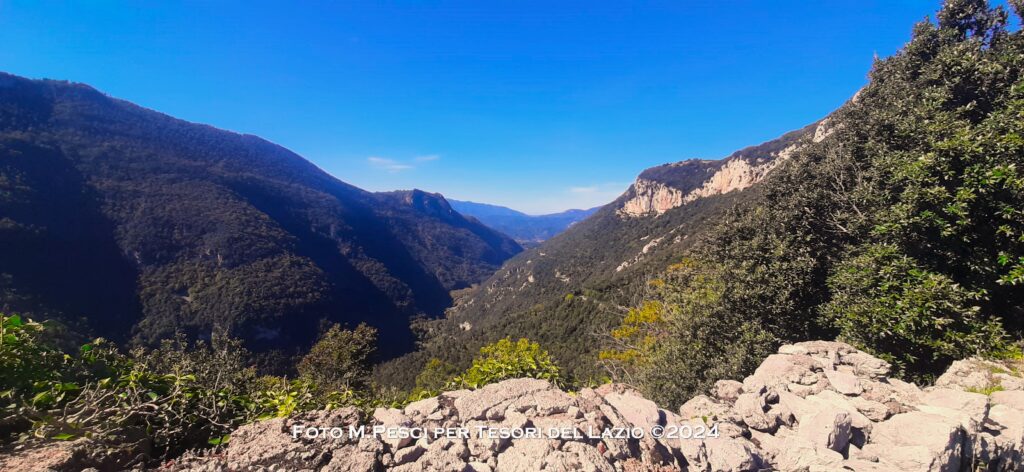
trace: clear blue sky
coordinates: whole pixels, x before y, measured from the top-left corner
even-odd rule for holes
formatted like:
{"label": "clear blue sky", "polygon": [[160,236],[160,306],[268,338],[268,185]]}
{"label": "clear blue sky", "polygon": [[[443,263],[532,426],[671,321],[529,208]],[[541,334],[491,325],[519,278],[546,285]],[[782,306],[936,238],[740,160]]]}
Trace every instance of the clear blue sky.
{"label": "clear blue sky", "polygon": [[891,55],[908,39],[913,24],[938,9],[939,0],[891,0],[643,2],[584,1],[346,2],[83,2],[0,1],[0,70],[35,78],[55,78],[87,83],[108,93],[181,118],[260,136],[292,149],[344,181],[372,190],[419,188],[457,198],[505,205],[535,214],[596,205],[612,200],[646,167],[693,157],[717,158],[814,121],[840,105],[864,84],[874,54]]}

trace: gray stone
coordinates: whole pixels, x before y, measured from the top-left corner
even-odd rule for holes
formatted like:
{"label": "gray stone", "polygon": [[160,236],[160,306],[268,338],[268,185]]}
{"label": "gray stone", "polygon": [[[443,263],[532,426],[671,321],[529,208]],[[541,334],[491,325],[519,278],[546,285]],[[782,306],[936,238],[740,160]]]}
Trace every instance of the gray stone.
{"label": "gray stone", "polygon": [[917,411],[897,415],[875,426],[869,443],[864,447],[865,451],[878,456],[881,461],[908,472],[925,471],[959,471],[964,458],[962,456],[966,434],[958,419],[936,414]]}
{"label": "gray stone", "polygon": [[823,409],[800,423],[798,434],[808,440],[817,450],[823,447],[840,453],[845,452],[850,440],[851,430],[851,423],[850,416],[846,412]]}

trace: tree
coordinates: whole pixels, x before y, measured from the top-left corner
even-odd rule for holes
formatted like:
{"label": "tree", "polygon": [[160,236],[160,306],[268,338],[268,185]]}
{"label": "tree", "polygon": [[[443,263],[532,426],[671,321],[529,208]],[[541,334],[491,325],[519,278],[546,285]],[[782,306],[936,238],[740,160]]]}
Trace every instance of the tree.
{"label": "tree", "polygon": [[830,280],[835,296],[822,310],[840,329],[840,337],[844,340],[863,347],[894,365],[897,372],[910,375],[939,371],[954,360],[980,354],[994,354],[1007,350],[1006,333],[997,318],[985,318],[976,303],[983,295],[956,284],[948,277],[921,267],[916,261],[890,246],[871,246],[863,253],[844,261]]}
{"label": "tree", "polygon": [[450,363],[441,360],[437,358],[431,358],[426,363],[423,369],[416,377],[415,382],[415,386],[410,398],[415,399],[420,399],[436,395],[446,387],[458,373],[458,369]]}
{"label": "tree", "polygon": [[370,361],[374,353],[378,330],[365,324],[360,324],[353,330],[347,330],[334,323],[324,332],[310,350],[296,366],[301,377],[314,383],[324,392],[341,391],[364,390],[368,388],[368,379],[370,371]]}

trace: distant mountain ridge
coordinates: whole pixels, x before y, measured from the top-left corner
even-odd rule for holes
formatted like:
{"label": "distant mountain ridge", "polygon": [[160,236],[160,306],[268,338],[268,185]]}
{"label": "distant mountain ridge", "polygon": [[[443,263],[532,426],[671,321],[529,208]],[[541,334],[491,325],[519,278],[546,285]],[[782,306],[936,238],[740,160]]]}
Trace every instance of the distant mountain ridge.
{"label": "distant mountain ridge", "polygon": [[507,207],[468,201],[448,200],[453,208],[464,215],[473,217],[490,227],[510,236],[522,245],[535,245],[556,235],[576,223],[585,219],[596,212],[601,207],[596,207],[584,210],[578,209],[572,209],[557,213],[538,215],[529,215]]}
{"label": "distant mountain ridge", "polygon": [[180,331],[205,338],[213,331],[227,331],[248,341],[251,347],[296,349],[312,341],[323,322],[368,323],[379,328],[384,355],[401,354],[412,347],[411,316],[438,317],[451,302],[450,292],[481,281],[522,248],[510,238],[452,210],[442,196],[416,190],[375,195],[338,180],[292,152],[259,138],[183,121],[107,96],[83,84],[46,80],[31,80],[0,72],[0,310],[42,318],[58,318],[98,335],[151,343]]}

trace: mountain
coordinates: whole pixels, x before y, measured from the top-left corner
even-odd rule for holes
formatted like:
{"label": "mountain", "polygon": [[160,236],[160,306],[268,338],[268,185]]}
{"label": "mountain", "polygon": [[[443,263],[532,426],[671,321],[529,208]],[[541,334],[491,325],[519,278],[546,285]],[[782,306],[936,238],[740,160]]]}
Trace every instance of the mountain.
{"label": "mountain", "polygon": [[573,209],[558,213],[539,215],[529,215],[506,207],[466,201],[449,200],[450,205],[462,214],[474,217],[490,227],[507,234],[523,245],[535,245],[556,235],[572,225],[585,219],[597,211],[600,207],[583,210]]}
{"label": "mountain", "polygon": [[178,331],[205,338],[214,330],[226,330],[260,349],[293,349],[312,341],[324,321],[351,324],[366,322],[380,329],[383,354],[397,355],[412,347],[411,317],[438,317],[451,302],[450,292],[481,281],[522,248],[515,241],[453,210],[441,195],[416,190],[373,194],[338,180],[289,150],[256,137],[183,121],[107,96],[83,84],[46,80],[32,80],[0,73],[0,310],[63,320],[78,329],[116,339],[153,343]]}
{"label": "mountain", "polygon": [[744,148],[721,160],[692,159],[645,169],[619,198],[549,240],[512,258],[481,285],[459,297],[445,319],[430,326],[430,339],[423,350],[378,368],[380,380],[407,386],[411,381],[405,371],[417,372],[428,357],[437,357],[456,364],[464,364],[480,346],[506,336],[527,337],[544,345],[571,374],[587,377],[600,375],[596,368],[597,347],[593,342],[579,343],[578,339],[594,339],[594,334],[607,332],[643,294],[648,280],[679,260],[680,254],[729,209],[746,200],[757,199],[759,184],[769,172],[807,143],[819,141],[827,134],[828,120],[823,120],[759,145]]}

